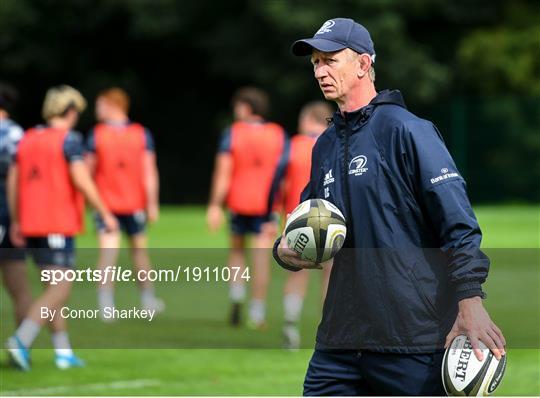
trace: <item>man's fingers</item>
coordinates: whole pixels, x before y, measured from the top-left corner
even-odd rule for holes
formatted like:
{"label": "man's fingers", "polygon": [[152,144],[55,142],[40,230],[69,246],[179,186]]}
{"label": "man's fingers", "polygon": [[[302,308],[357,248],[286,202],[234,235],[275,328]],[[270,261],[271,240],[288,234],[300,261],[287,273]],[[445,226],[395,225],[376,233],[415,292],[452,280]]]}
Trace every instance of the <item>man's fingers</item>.
{"label": "man's fingers", "polygon": [[9,232],[10,237],[15,247],[21,247],[25,246],[26,242],[26,241],[19,228],[12,226]]}
{"label": "man's fingers", "polygon": [[23,247],[25,244],[25,240],[19,235],[14,236],[16,237],[11,237],[12,243],[13,241],[14,246],[19,247]]}
{"label": "man's fingers", "polygon": [[278,252],[281,258],[291,258],[296,259],[300,261],[301,259],[298,253],[291,249],[286,247],[278,247]]}
{"label": "man's fingers", "polygon": [[492,327],[497,335],[498,335],[502,342],[503,346],[506,346],[506,341],[504,336],[501,330],[498,328],[496,324],[492,324]]}
{"label": "man's fingers", "polygon": [[[492,329],[487,331],[487,333],[493,341],[496,348],[495,348],[497,352],[496,354],[496,351],[492,349],[498,360],[499,359],[500,361],[500,357],[501,356],[506,354],[505,353],[504,345],[501,339],[498,335],[495,330]],[[497,354],[501,355],[499,356],[497,356]]]}
{"label": "man's fingers", "polygon": [[322,267],[320,264],[314,263],[301,263],[303,264],[299,264],[298,266],[304,269],[322,269]]}
{"label": "man's fingers", "polygon": [[493,338],[490,336],[488,332],[484,332],[480,337],[480,339],[487,347],[490,351],[492,351],[496,358],[499,360],[501,359],[502,355],[501,351],[497,348],[497,345]]}
{"label": "man's fingers", "polygon": [[314,263],[310,261],[304,260],[293,250],[289,249],[281,248],[283,249],[279,249],[279,257],[285,262],[296,267],[308,269],[321,269],[323,268],[322,264]]}
{"label": "man's fingers", "polygon": [[282,236],[281,241],[277,249],[280,259],[286,263],[293,266],[305,269],[323,269],[323,264],[316,263],[302,259],[300,254],[290,248],[286,246],[286,241],[283,235]]}
{"label": "man's fingers", "polygon": [[473,351],[476,357],[479,361],[482,361],[484,357],[482,350],[480,349],[479,340],[476,336],[471,335],[469,336],[468,336],[471,343],[471,345],[473,349]]}
{"label": "man's fingers", "polygon": [[[298,267],[304,268],[307,269],[322,269],[322,265],[320,264],[300,259],[293,257],[290,261],[290,263]],[[287,260],[286,257],[285,260]]]}
{"label": "man's fingers", "polygon": [[445,349],[449,347],[454,338],[458,336],[458,332],[453,330],[452,329],[448,335],[447,335],[444,347]]}

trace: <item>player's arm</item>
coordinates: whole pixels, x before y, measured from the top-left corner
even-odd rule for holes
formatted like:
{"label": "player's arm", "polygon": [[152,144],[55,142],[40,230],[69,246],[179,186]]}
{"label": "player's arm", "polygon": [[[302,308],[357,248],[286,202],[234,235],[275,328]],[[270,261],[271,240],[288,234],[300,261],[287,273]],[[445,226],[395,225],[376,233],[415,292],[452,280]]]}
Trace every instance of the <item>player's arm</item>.
{"label": "player's arm", "polygon": [[10,237],[14,245],[19,247],[24,246],[25,242],[24,238],[21,233],[18,215],[18,172],[19,174],[17,163],[12,163],[9,168],[6,182],[7,194],[7,200],[11,222],[10,231]]}
{"label": "player's arm", "polygon": [[145,136],[145,152],[143,156],[143,180],[147,201],[146,210],[148,219],[151,223],[157,221],[159,217],[159,174],[157,164],[157,158],[155,150],[155,145],[153,137],[151,133],[147,128],[144,132]]}
{"label": "player's arm", "polygon": [[90,152],[86,152],[85,154],[85,158],[84,159],[89,172],[91,176],[95,176],[96,164],[96,156],[95,154]]}
{"label": "player's arm", "polygon": [[147,201],[147,214],[150,222],[156,222],[159,216],[159,177],[155,152],[151,151],[146,151],[144,155],[144,183],[146,191]]}
{"label": "player's arm", "polygon": [[487,277],[489,268],[489,259],[480,249],[482,234],[467,195],[465,183],[459,172],[440,135],[432,124],[424,121],[416,121],[407,127],[403,140],[406,163],[403,169],[407,170],[412,181],[416,181],[416,191],[420,193],[420,201],[439,239],[439,246],[447,256],[447,272],[449,280],[454,288],[459,306],[459,313],[454,326],[446,341],[447,346],[458,334],[464,334],[468,336],[479,359],[482,355],[477,342],[481,341],[492,350],[498,359],[504,352],[505,339],[501,331],[490,318],[482,303],[483,292],[481,286]]}
{"label": "player's arm", "polygon": [[211,182],[210,197],[207,212],[207,224],[210,231],[214,232],[221,226],[224,220],[223,208],[222,208],[228,193],[231,181],[233,169],[233,159],[231,153],[231,133],[230,129],[226,129],[223,133],[219,145],[217,154],[215,158],[214,168]]}
{"label": "player's arm", "polygon": [[207,220],[208,226],[211,231],[216,231],[221,225],[224,219],[222,207],[229,190],[233,166],[233,159],[229,152],[219,152],[215,159],[215,165],[212,178],[210,198],[207,213]]}
{"label": "player's arm", "polygon": [[285,132],[283,132],[284,142],[281,155],[275,169],[268,198],[266,219],[269,221],[262,225],[267,234],[275,237],[277,230],[277,224],[276,220],[272,219],[272,214],[275,210],[275,203],[277,198],[279,200],[280,188],[282,188],[290,158],[290,141]]}
{"label": "player's arm", "polygon": [[15,246],[25,246],[25,240],[20,229],[18,209],[18,174],[19,172],[16,160],[17,156],[18,145],[23,137],[24,133],[20,126],[16,126],[11,128],[9,135],[11,139],[11,145],[8,146],[9,159],[10,161],[6,183],[7,195],[7,200],[8,210],[10,215],[11,225],[9,233],[11,239]]}
{"label": "player's arm", "polygon": [[84,159],[90,173],[94,177],[96,168],[97,161],[96,157],[95,134],[93,129],[88,133],[88,137],[86,143],[86,150],[84,155]]}
{"label": "player's arm", "polygon": [[9,211],[10,218],[11,222],[18,222],[18,188],[17,184],[18,176],[18,167],[15,163],[9,166],[6,183],[7,191],[7,200]]}
{"label": "player's arm", "polygon": [[111,213],[102,201],[84,159],[84,152],[82,136],[76,132],[70,132],[66,137],[64,142],[63,149],[65,159],[69,164],[69,172],[71,180],[76,189],[80,191],[90,206],[94,208],[102,218],[106,228],[109,231],[116,231],[119,227],[116,219]]}
{"label": "player's arm", "polygon": [[108,231],[114,231],[118,229],[116,218],[112,215],[101,199],[97,189],[92,179],[88,169],[84,161],[82,160],[78,160],[70,162],[69,171],[71,179],[76,189],[82,193],[88,203],[96,210],[103,220]]}

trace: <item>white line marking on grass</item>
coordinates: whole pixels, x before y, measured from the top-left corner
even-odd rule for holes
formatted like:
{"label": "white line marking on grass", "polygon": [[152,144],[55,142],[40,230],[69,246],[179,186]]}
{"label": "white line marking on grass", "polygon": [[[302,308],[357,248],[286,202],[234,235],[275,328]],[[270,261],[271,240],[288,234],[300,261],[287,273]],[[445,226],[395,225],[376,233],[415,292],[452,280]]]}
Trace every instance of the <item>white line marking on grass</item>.
{"label": "white line marking on grass", "polygon": [[27,396],[38,395],[59,395],[70,392],[74,390],[82,390],[86,391],[91,390],[96,391],[113,389],[111,390],[126,389],[138,389],[148,387],[154,387],[162,384],[161,380],[153,379],[135,379],[131,380],[127,380],[115,381],[107,383],[82,384],[54,386],[41,388],[12,390],[8,391],[0,391],[0,395],[23,395]]}

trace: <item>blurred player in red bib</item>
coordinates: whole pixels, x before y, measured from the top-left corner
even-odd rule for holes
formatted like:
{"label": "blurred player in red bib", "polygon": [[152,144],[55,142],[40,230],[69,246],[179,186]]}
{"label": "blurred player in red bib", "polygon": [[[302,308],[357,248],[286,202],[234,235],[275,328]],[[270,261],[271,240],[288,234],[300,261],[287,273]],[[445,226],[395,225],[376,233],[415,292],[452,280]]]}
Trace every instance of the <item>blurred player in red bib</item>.
{"label": "blurred player in red bib", "polygon": [[[86,106],[86,102],[80,93],[72,87],[64,85],[52,88],[47,93],[43,107],[43,116],[47,123],[28,130],[20,142],[15,159],[8,172],[8,199],[12,223],[10,228],[11,240],[15,246],[26,246],[35,263],[44,271],[61,274],[75,266],[75,247],[74,236],[82,231],[84,198],[102,217],[106,230],[113,231],[117,229],[117,222],[101,200],[83,159],[83,142],[81,134],[72,130]],[[54,282],[45,280],[45,290],[33,303],[19,327],[7,343],[11,360],[23,370],[30,370],[30,358],[29,349],[43,325],[47,323],[51,328],[56,357],[56,366],[62,369],[80,366],[84,363],[73,354],[68,337],[66,320],[58,314],[69,298],[72,282],[64,279]],[[49,315],[43,316],[45,307]]]}
{"label": "blurred player in red bib", "polygon": [[[283,186],[283,198],[285,214],[290,214],[300,202],[300,196],[310,178],[312,149],[317,139],[328,126],[328,121],[334,112],[328,103],[319,101],[306,104],[300,112],[298,124],[298,134],[291,139],[290,150]],[[283,304],[284,308],[284,319],[285,323],[283,327],[284,344],[285,348],[294,349],[299,348],[300,342],[299,322],[304,298],[309,278],[309,274],[305,269],[295,273],[289,273],[285,284]],[[323,269],[322,294],[324,300],[331,270],[331,265]]]}
{"label": "blurred player in red bib", "polygon": [[[287,136],[283,128],[277,124],[264,120],[268,112],[269,102],[267,94],[257,88],[247,87],[237,91],[232,100],[235,122],[224,132],[217,154],[212,184],[210,201],[207,213],[207,222],[211,231],[218,230],[224,219],[222,207],[224,203],[230,212],[230,246],[229,265],[245,267],[245,257],[246,241],[248,235],[254,235],[252,294],[249,310],[248,326],[258,329],[264,327],[266,315],[265,305],[269,275],[270,258],[265,248],[270,248],[276,232],[276,224],[271,220],[272,202],[279,178],[284,166],[284,161],[288,146]],[[242,278],[230,283],[230,297],[232,302],[231,323],[236,326],[240,323],[241,305],[247,293]]]}
{"label": "blurred player in red bib", "polygon": [[[119,88],[110,88],[101,92],[96,99],[96,117],[99,122],[89,133],[87,144],[87,161],[93,174],[100,194],[118,221],[121,228],[128,236],[135,268],[148,272],[151,268],[147,247],[147,237],[145,231],[146,221],[155,222],[159,215],[159,181],[154,143],[151,133],[141,124],[130,121],[128,115],[130,100],[126,92]],[[118,258],[121,237],[119,231],[109,232],[105,229],[101,217],[96,214],[96,224],[99,235],[100,255],[98,266],[101,270],[115,265]],[[140,281],[142,309],[164,311],[164,302],[155,296],[152,283],[148,281]],[[114,307],[114,284],[109,280],[108,283],[100,285],[98,291],[98,301],[101,308]]]}

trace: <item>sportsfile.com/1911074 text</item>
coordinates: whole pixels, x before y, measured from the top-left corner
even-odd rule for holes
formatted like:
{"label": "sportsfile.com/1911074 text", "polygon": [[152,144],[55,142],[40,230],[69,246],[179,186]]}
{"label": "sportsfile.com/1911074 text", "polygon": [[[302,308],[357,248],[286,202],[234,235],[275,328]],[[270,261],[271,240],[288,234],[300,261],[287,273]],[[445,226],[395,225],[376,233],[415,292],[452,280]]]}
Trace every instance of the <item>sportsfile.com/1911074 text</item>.
{"label": "sportsfile.com/1911074 text", "polygon": [[177,268],[141,270],[136,271],[120,266],[109,266],[102,270],[89,268],[60,270],[61,269],[46,269],[41,271],[40,276],[42,282],[46,282],[54,285],[65,281],[70,282],[95,282],[99,284],[105,284],[109,282],[142,282],[146,281],[155,282],[226,282],[243,280],[248,283],[251,278],[249,268],[216,266],[177,266]]}

